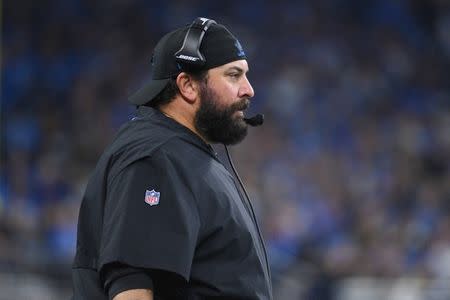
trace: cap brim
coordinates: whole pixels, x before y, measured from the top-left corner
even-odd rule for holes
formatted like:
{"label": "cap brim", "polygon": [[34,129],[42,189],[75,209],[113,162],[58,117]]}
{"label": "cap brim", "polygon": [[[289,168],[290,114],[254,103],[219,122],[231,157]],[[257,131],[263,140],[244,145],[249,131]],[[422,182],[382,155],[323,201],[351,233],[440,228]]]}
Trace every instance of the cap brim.
{"label": "cap brim", "polygon": [[162,91],[169,81],[171,79],[162,79],[160,80],[151,80],[148,82],[136,92],[128,98],[128,101],[136,105],[142,105],[149,102],[150,101]]}

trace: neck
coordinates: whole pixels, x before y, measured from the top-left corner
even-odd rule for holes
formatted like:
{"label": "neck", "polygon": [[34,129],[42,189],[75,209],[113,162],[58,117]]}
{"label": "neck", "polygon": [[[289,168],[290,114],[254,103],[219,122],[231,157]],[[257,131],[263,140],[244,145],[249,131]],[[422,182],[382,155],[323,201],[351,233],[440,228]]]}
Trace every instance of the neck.
{"label": "neck", "polygon": [[190,130],[202,139],[205,143],[209,143],[196,129],[194,125],[194,118],[195,114],[191,113],[193,114],[184,113],[179,109],[175,109],[175,107],[169,104],[167,105],[159,108],[159,111],[163,113],[166,117],[170,118],[182,125]]}

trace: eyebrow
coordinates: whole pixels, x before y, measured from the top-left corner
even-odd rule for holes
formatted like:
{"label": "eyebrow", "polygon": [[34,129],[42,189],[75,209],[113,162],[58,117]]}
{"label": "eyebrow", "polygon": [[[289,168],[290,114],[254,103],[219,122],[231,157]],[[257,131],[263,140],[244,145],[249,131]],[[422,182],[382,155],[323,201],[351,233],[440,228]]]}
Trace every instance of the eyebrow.
{"label": "eyebrow", "polygon": [[[227,72],[232,71],[236,71],[240,73],[245,73],[243,72],[245,71],[241,68],[236,66],[234,66],[230,67],[227,71]],[[246,74],[248,71],[245,72]]]}

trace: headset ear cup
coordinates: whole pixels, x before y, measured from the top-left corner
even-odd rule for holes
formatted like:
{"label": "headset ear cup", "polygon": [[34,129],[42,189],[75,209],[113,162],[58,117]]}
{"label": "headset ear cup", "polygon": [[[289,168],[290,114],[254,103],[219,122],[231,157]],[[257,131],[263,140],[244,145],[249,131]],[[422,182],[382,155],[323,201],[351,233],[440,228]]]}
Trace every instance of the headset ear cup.
{"label": "headset ear cup", "polygon": [[190,26],[185,36],[182,47],[175,53],[175,57],[180,64],[183,70],[183,66],[199,67],[203,66],[206,62],[205,58],[200,51],[200,47],[204,36],[211,24],[216,24],[215,20],[204,18],[196,18]]}

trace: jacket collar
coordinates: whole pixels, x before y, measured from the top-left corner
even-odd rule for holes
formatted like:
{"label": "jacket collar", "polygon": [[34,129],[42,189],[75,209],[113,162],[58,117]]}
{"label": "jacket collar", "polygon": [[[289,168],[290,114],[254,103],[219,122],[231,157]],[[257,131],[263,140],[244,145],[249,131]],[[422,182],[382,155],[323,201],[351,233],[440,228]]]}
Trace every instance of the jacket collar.
{"label": "jacket collar", "polygon": [[167,116],[160,111],[154,108],[146,106],[138,106],[136,116],[135,118],[140,119],[150,120],[154,121],[175,131],[184,138],[205,150],[211,154],[216,158],[216,153],[210,144],[207,143],[195,133],[175,120]]}

